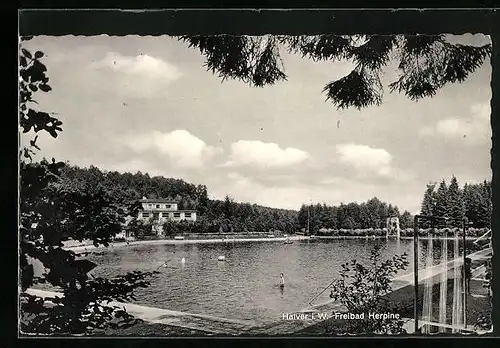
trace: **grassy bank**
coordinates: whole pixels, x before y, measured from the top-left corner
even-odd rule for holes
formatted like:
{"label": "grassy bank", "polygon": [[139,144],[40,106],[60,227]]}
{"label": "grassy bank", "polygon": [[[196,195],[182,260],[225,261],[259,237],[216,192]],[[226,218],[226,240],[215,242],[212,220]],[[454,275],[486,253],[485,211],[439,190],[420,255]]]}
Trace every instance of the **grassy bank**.
{"label": "grassy bank", "polygon": [[[487,290],[483,286],[483,281],[471,280],[471,294],[467,298],[467,309],[466,313],[468,326],[470,325],[474,326],[482,316],[490,316],[492,308],[490,299],[487,296]],[[388,311],[391,313],[398,313],[401,318],[413,318],[414,294],[414,286],[407,286],[391,293],[386,296],[389,304]],[[331,318],[295,332],[293,336],[322,336],[342,333],[349,328],[349,320],[344,320]],[[438,321],[439,313],[439,284],[434,284],[433,289],[433,309],[431,321]],[[446,307],[448,323],[451,323],[452,301],[453,279],[448,279],[448,295]],[[418,307],[422,308],[424,285],[420,283],[419,288],[419,296]]]}
{"label": "grassy bank", "polygon": [[[98,330],[91,334],[84,335],[84,337],[162,337],[190,337],[211,336],[212,334],[203,331],[169,325],[153,323],[149,323],[141,320],[140,322],[132,326],[125,328],[119,328],[115,329],[109,328],[102,330]],[[20,337],[43,337],[36,334],[28,334],[20,333]]]}
{"label": "grassy bank", "polygon": [[187,337],[191,336],[195,337],[204,336],[211,336],[212,334],[204,331],[169,325],[156,323],[151,323],[144,321],[142,321],[132,326],[127,328],[101,330],[91,336],[114,336],[112,337],[121,336],[136,336],[145,337],[149,336],[158,337]]}

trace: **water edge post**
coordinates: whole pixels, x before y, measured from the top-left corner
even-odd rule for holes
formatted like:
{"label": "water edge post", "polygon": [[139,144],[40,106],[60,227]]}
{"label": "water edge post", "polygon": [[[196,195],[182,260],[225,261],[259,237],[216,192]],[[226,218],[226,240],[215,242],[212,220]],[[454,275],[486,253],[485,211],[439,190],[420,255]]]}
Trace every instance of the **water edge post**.
{"label": "water edge post", "polygon": [[[441,262],[443,266],[440,282],[440,287],[439,310],[439,323],[446,324],[447,320],[447,309],[448,287],[448,258],[447,233],[446,231],[444,237],[441,242]],[[446,332],[446,328],[440,326],[439,331],[445,333]]]}
{"label": "water edge post", "polygon": [[418,333],[418,276],[418,229],[419,215],[415,215],[414,220],[414,257],[414,297],[415,295],[414,304],[414,321],[415,325],[414,334]]}
{"label": "water edge post", "polygon": [[[435,231],[431,221],[431,227],[427,235],[427,245],[425,255],[425,278],[423,283],[424,287],[423,295],[422,308],[422,317],[424,321],[428,322],[432,322],[433,308],[433,290],[434,284],[432,279],[433,255],[433,240]],[[423,334],[427,334],[431,333],[431,328],[428,324],[422,327],[421,331]]]}
{"label": "water edge post", "polygon": [[465,271],[466,271],[466,260],[467,256],[466,249],[466,230],[468,222],[468,221],[467,217],[464,217],[463,222],[463,247],[464,269],[464,300],[463,298],[464,304],[463,313],[464,319],[463,317],[464,323],[464,328],[468,327],[467,326],[466,313],[467,315],[467,293],[469,289],[467,287],[467,279]]}

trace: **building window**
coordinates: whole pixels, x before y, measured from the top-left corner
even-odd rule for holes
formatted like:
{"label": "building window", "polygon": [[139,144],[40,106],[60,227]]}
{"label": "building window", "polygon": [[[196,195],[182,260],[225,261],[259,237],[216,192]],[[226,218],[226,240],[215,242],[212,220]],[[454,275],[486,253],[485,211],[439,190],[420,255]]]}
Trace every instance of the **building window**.
{"label": "building window", "polygon": [[172,206],[168,204],[166,205],[165,206],[166,209],[170,209],[171,207]]}
{"label": "building window", "polygon": [[180,218],[181,216],[181,214],[179,213],[175,213],[173,214],[174,218]]}
{"label": "building window", "polygon": [[142,215],[143,218],[148,218],[149,217],[149,213],[143,212]]}
{"label": "building window", "polygon": [[185,217],[187,218],[191,218],[191,213],[185,213]]}
{"label": "building window", "polygon": [[156,204],[156,208],[159,209],[160,208],[160,204]]}
{"label": "building window", "polygon": [[148,207],[151,208],[154,206],[152,204],[148,204]]}
{"label": "building window", "polygon": [[159,213],[154,212],[153,214],[153,218],[154,220],[158,220],[159,218]]}

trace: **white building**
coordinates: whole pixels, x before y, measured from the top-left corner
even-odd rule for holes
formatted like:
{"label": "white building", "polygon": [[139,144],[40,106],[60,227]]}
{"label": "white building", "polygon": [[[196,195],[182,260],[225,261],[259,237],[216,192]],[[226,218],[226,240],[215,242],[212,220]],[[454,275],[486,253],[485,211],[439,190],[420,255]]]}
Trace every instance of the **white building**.
{"label": "white building", "polygon": [[156,224],[162,224],[168,220],[177,221],[185,220],[190,221],[196,221],[197,217],[197,213],[196,210],[178,210],[178,203],[174,201],[163,199],[149,199],[143,198],[141,201],[142,209],[139,213],[138,219],[143,221],[148,220]]}

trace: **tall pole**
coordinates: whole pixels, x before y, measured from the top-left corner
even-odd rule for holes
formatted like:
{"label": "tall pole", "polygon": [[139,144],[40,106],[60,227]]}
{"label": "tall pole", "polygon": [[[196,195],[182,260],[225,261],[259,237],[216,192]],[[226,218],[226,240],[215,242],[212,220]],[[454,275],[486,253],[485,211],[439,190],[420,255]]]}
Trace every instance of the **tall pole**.
{"label": "tall pole", "polygon": [[308,212],[307,227],[307,233],[309,236],[310,232],[310,205],[308,208]]}
{"label": "tall pole", "polygon": [[419,216],[415,214],[414,221],[414,258],[414,298],[415,296],[414,303],[414,311],[415,333],[417,333],[419,329],[418,322],[418,255],[418,230]]}
{"label": "tall pole", "polygon": [[465,217],[463,220],[463,250],[464,272],[463,276],[464,280],[464,299],[463,297],[464,305],[463,312],[465,313],[463,314],[464,320],[464,328],[468,327],[467,326],[467,294],[468,288],[467,290],[467,285],[466,262],[467,255],[466,250],[466,227],[468,223],[468,219]]}

